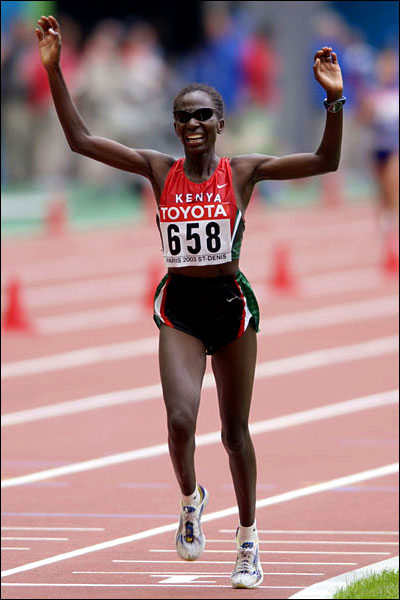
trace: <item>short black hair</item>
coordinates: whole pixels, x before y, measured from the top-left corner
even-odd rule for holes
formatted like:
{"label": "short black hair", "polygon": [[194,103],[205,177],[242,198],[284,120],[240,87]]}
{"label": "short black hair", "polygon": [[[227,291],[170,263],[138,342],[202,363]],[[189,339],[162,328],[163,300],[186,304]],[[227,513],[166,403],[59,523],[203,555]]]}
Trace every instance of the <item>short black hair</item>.
{"label": "short black hair", "polygon": [[206,84],[202,83],[192,83],[182,88],[176,96],[173,103],[173,111],[177,110],[177,104],[186,94],[191,93],[196,91],[200,91],[204,92],[209,95],[213,102],[215,106],[218,119],[224,119],[224,104],[223,99],[220,93],[214,88]]}

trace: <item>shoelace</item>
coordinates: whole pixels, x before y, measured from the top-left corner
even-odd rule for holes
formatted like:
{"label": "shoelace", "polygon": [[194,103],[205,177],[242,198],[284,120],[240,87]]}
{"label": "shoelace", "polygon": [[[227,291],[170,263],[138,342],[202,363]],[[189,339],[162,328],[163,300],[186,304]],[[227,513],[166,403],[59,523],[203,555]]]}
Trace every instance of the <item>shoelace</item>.
{"label": "shoelace", "polygon": [[253,561],[253,551],[246,549],[239,549],[239,551],[236,563],[236,571],[247,573],[252,571],[253,569],[252,565]]}
{"label": "shoelace", "polygon": [[183,521],[183,528],[185,532],[185,537],[186,535],[186,526],[189,522],[192,525],[193,535],[194,538],[198,537],[199,533],[197,514],[197,510],[186,510],[186,508],[194,508],[192,507],[183,507],[184,516]]}

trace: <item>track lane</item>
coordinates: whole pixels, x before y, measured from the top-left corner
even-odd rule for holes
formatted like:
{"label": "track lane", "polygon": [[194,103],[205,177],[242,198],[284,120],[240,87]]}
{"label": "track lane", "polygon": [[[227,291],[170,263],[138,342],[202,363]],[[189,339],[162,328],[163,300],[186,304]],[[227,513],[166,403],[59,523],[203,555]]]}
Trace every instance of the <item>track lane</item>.
{"label": "track lane", "polygon": [[[15,427],[3,428],[3,439],[9,450],[10,455],[21,460],[26,459],[25,435],[32,436],[31,454],[37,460],[45,460],[49,443],[60,460],[78,460],[89,440],[91,444],[92,456],[101,454],[100,449],[104,448],[126,450],[126,440],[140,438],[147,422],[151,422],[152,426],[147,434],[148,445],[155,444],[157,439],[165,437],[165,412],[160,393],[153,398],[142,402],[63,416],[58,418],[17,425],[19,435],[15,436]],[[395,371],[395,354],[391,355],[335,364],[299,371],[288,372],[269,378],[256,378],[252,408],[252,418],[260,419],[298,410],[300,406],[304,409],[327,404],[327,398],[334,401],[339,393],[339,387],[343,388],[343,396],[347,391],[347,381],[359,373],[359,378],[352,389],[352,397],[360,397],[372,388],[382,392],[382,377],[386,375],[385,380],[386,389],[395,389],[398,385],[398,377]],[[203,390],[198,425],[198,432],[219,428],[219,421],[216,396],[213,384]],[[326,390],[322,396],[318,389],[321,379],[332,378],[343,382],[333,387],[331,395]],[[74,447],[70,447],[70,431],[74,431]],[[101,436],[91,434],[88,440],[87,432],[101,431]],[[121,432],[121,436],[115,437],[116,427]],[[379,372],[373,369],[381,365]],[[3,477],[9,470],[6,466]],[[313,386],[317,389],[313,395]]]}
{"label": "track lane", "polygon": [[[43,520],[68,520],[66,511],[66,499],[70,509],[76,498],[78,509],[83,511],[69,516],[76,521],[105,522],[113,529],[114,538],[123,530],[126,534],[127,523],[149,527],[148,522],[155,519],[163,525],[170,514],[176,516],[177,498],[171,466],[167,455],[76,475],[36,485],[27,503],[25,486],[4,491],[4,497],[12,498],[12,506],[19,509],[20,516],[6,516],[15,523],[43,524]],[[298,484],[304,487],[304,481],[321,481],[321,472],[335,476],[339,466],[349,467],[353,458],[361,470],[378,464],[374,462],[379,456],[391,462],[395,454],[394,443],[397,436],[395,406],[365,411],[358,415],[342,417],[294,428],[255,436],[260,466],[259,484],[262,496],[278,493],[287,485],[299,481],[299,475],[306,477]],[[47,421],[18,426],[19,435],[25,438],[33,435],[33,456],[39,463],[49,459],[49,448],[53,459],[71,457],[71,452],[81,459],[87,448],[112,452],[116,444],[131,445],[131,439],[142,439],[144,427],[148,437],[153,436],[159,442],[165,434],[164,415],[153,416],[155,401],[134,406],[116,407]],[[397,376],[393,368],[392,355],[378,358],[325,367],[307,372],[288,374],[280,377],[256,381],[252,420],[265,418],[266,414],[278,416],[288,408],[300,409],[311,406],[316,406],[367,393],[382,391],[382,384],[395,387]],[[362,491],[354,490],[326,492],[287,503],[260,510],[260,518],[274,519],[274,528],[286,528],[286,522],[292,522],[292,529],[319,520],[323,529],[334,520],[343,530],[345,517],[353,524],[348,529],[354,528],[354,516],[340,513],[338,506],[356,506],[360,524],[369,522],[365,530],[376,529],[389,530],[394,522],[395,476],[389,476],[370,485],[366,482]],[[369,322],[318,329],[267,337],[268,343],[260,343],[260,357],[272,359],[292,353],[296,350],[310,351],[315,348],[327,347],[354,341],[372,339],[396,331],[396,319],[390,317]],[[312,249],[322,237],[324,226],[331,226],[331,231],[338,233],[337,225],[352,224],[346,229],[354,239],[373,235],[372,211],[353,207],[340,213],[317,211],[310,217],[311,213],[296,211],[293,215],[266,219],[265,229],[267,233],[273,230],[293,241],[293,231],[303,229],[296,243],[297,248]],[[293,298],[267,293],[261,294],[263,309],[270,315],[321,307],[332,303],[376,297],[380,294],[397,293],[397,284],[391,278],[381,278],[378,289],[339,290],[326,296]],[[141,580],[138,575],[132,575],[123,580],[133,586],[132,577],[150,588],[30,588],[7,588],[7,597],[70,597],[101,597],[106,589],[107,597],[130,597],[137,593],[141,597],[165,597],[165,586],[174,584],[154,584],[155,578],[145,574]],[[222,508],[233,505],[234,498],[224,451],[220,445],[198,448],[199,470],[209,474],[210,481],[205,483],[217,491],[213,493],[215,505]],[[9,360],[16,360],[35,355],[39,348],[43,351],[50,340],[48,336],[34,340],[8,336]],[[52,256],[62,261],[67,253],[86,250],[100,252],[102,233],[96,232],[87,242],[76,236],[64,245],[58,240],[52,242],[57,248]],[[199,432],[210,431],[210,422],[217,430],[219,425],[214,392],[206,389],[199,419]],[[48,583],[77,582],[82,581],[82,574],[72,574],[77,580],[68,578],[71,572],[60,564],[58,568],[49,566],[38,570],[37,577],[44,576]],[[48,373],[43,379],[47,384],[39,383],[39,377],[27,378],[19,394],[9,386],[10,398],[26,396],[28,390],[33,388],[44,395],[49,379]],[[280,592],[275,588],[251,591],[251,597],[287,597],[296,591],[283,588],[291,578],[282,575]],[[110,368],[102,380],[103,386],[108,382],[115,387],[115,381],[132,378],[132,371],[116,362],[114,370]],[[132,241],[129,233],[119,238],[116,231],[106,235],[111,251],[126,252]],[[98,344],[111,334],[115,341],[125,339],[118,328],[90,331],[90,335],[82,336],[80,342],[85,339],[95,339]],[[85,569],[100,571],[108,554],[107,550],[85,557]],[[68,389],[71,381],[77,379],[84,385],[85,378],[75,376],[79,369],[66,374],[65,381],[59,379],[60,373],[51,376],[52,383],[59,389]],[[63,349],[76,347],[76,334],[53,336],[52,347]],[[204,597],[225,597],[236,592],[227,588],[222,591],[214,583],[207,587],[202,576]],[[158,488],[164,493],[168,488],[167,516],[162,518],[158,504],[153,502],[160,496],[153,484],[171,486]],[[185,587],[182,581],[170,590],[174,598],[192,598],[195,587]],[[254,233],[259,244],[263,237],[260,227],[261,220],[252,226],[249,212],[247,233]],[[49,248],[51,240],[43,240],[37,252],[31,253],[35,259],[46,256],[44,250]],[[135,334],[154,335],[153,323],[135,328]],[[307,237],[305,225],[311,220],[315,230],[322,232],[313,239]],[[373,498],[379,513],[373,515],[377,527],[371,527],[371,503],[363,498]],[[22,261],[29,244],[15,250],[14,259]],[[141,373],[147,373],[152,359],[137,362]],[[131,544],[134,555],[139,561],[142,555],[143,545]],[[10,433],[10,455],[18,456],[19,450]],[[362,215],[370,219],[366,235],[365,224],[358,228],[357,219]],[[333,500],[321,504],[330,510],[322,509],[314,500],[332,495]],[[79,443],[71,448],[69,432],[78,432]],[[109,508],[115,506],[117,497],[118,508],[124,508],[125,513],[113,516]],[[348,569],[343,565],[336,565],[328,577]],[[42,505],[48,510],[53,510],[53,517],[45,517],[40,509]],[[132,506],[139,509],[143,502],[147,513],[132,512]],[[96,370],[85,371],[90,379],[97,379]],[[171,549],[171,535],[165,537],[165,549]],[[21,473],[22,465],[14,463],[10,470]],[[193,568],[192,564],[181,563],[178,569]],[[93,574],[91,581],[99,582],[103,576]],[[227,562],[231,564],[235,555],[226,553]],[[80,565],[74,568],[82,571],[82,560],[72,559]],[[158,517],[152,517],[149,509],[154,506]],[[364,561],[375,562],[366,555],[359,555]],[[324,386],[325,381],[335,381],[335,386]],[[21,560],[21,552],[16,551],[14,560]],[[36,516],[24,516],[20,513],[36,512]],[[213,522],[206,525],[214,535]],[[330,252],[333,248],[327,243],[324,248]],[[126,557],[126,547],[118,551]],[[19,581],[32,582],[21,575]],[[61,433],[62,422],[68,433]],[[215,462],[215,468],[211,473],[209,466]],[[11,560],[11,550],[4,559]],[[154,474],[159,471],[162,475],[154,479]],[[286,558],[293,560],[293,554],[287,554]],[[277,549],[275,557],[283,557]],[[89,534],[82,533],[83,537],[89,540]],[[155,468],[149,470],[149,460]],[[91,508],[96,508],[100,512],[90,512]],[[147,566],[140,571],[154,569]],[[232,529],[237,525],[232,518]],[[349,496],[358,500],[349,502]],[[365,513],[361,514],[360,507],[364,507]],[[64,310],[60,306],[54,313]],[[255,260],[250,252],[248,259]],[[32,394],[31,401],[38,397]],[[115,436],[116,427],[120,434]],[[306,446],[312,440],[314,445]]]}

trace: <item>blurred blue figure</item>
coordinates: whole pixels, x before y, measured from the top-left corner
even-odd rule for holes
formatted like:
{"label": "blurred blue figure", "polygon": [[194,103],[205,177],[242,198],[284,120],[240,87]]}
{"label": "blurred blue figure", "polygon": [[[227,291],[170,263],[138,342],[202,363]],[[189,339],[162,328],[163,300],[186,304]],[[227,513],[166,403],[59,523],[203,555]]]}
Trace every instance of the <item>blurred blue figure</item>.
{"label": "blurred blue figure", "polygon": [[[346,113],[356,107],[360,92],[366,85],[371,83],[374,74],[375,56],[375,51],[366,41],[361,31],[348,26],[339,14],[331,11],[323,11],[316,16],[315,23],[316,36],[310,49],[310,53],[314,52],[314,47],[319,47],[324,43],[328,43],[333,47],[337,48],[337,54],[341,61],[343,79],[346,81]],[[318,109],[322,100],[321,88],[314,83],[314,100]]]}
{"label": "blurred blue figure", "polygon": [[357,31],[350,31],[347,46],[344,50],[342,59],[346,81],[346,89],[348,89],[349,105],[353,110],[357,107],[360,96],[363,92],[366,86],[371,85],[374,75],[376,52],[365,40],[361,32]]}
{"label": "blurred blue figure", "polygon": [[384,240],[394,236],[398,228],[399,190],[399,60],[397,51],[393,48],[386,48],[379,53],[376,63],[374,85],[365,86],[359,102],[359,116],[361,121],[369,127],[370,133],[370,145],[371,158],[370,162],[375,180],[378,200],[379,223]]}
{"label": "blurred blue figure", "polygon": [[[348,27],[341,17],[335,12],[328,10],[324,10],[321,12],[317,13],[314,20],[315,38],[311,40],[310,51],[310,56],[314,56],[315,48],[328,44],[335,48],[337,55],[341,62],[343,79],[346,81],[346,114],[351,103],[350,95],[347,85],[347,75],[343,61],[343,57],[348,43],[349,35]],[[321,102],[324,98],[323,91],[319,85],[314,80],[313,85],[313,92],[312,99],[316,108],[320,109]]]}
{"label": "blurred blue figure", "polygon": [[5,1],[1,3],[1,28],[2,36],[7,35],[13,22],[19,18],[23,17],[24,7],[25,2],[15,1]]}
{"label": "blurred blue figure", "polygon": [[194,51],[182,65],[183,75],[186,80],[206,83],[217,89],[223,97],[228,112],[233,112],[237,107],[242,84],[242,72],[241,65],[242,47],[244,39],[244,32],[235,21],[223,3],[219,3],[216,7],[207,10],[204,16],[204,24],[205,42],[203,47]]}

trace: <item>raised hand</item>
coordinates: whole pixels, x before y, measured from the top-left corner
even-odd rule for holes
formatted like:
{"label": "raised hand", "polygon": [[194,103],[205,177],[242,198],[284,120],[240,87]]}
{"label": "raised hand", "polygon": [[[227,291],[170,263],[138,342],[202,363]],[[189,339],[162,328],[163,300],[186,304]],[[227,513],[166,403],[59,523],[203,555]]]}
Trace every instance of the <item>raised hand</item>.
{"label": "raised hand", "polygon": [[342,96],[343,88],[343,83],[342,76],[336,53],[332,51],[332,47],[323,47],[321,50],[317,51],[314,57],[315,61],[313,67],[315,78],[326,91],[327,93],[328,100],[333,100]]}
{"label": "raised hand", "polygon": [[39,48],[42,62],[44,67],[48,69],[59,64],[61,48],[61,36],[59,24],[53,16],[45,17],[47,16],[43,16],[37,21],[41,28],[36,28],[35,33],[39,43]]}

